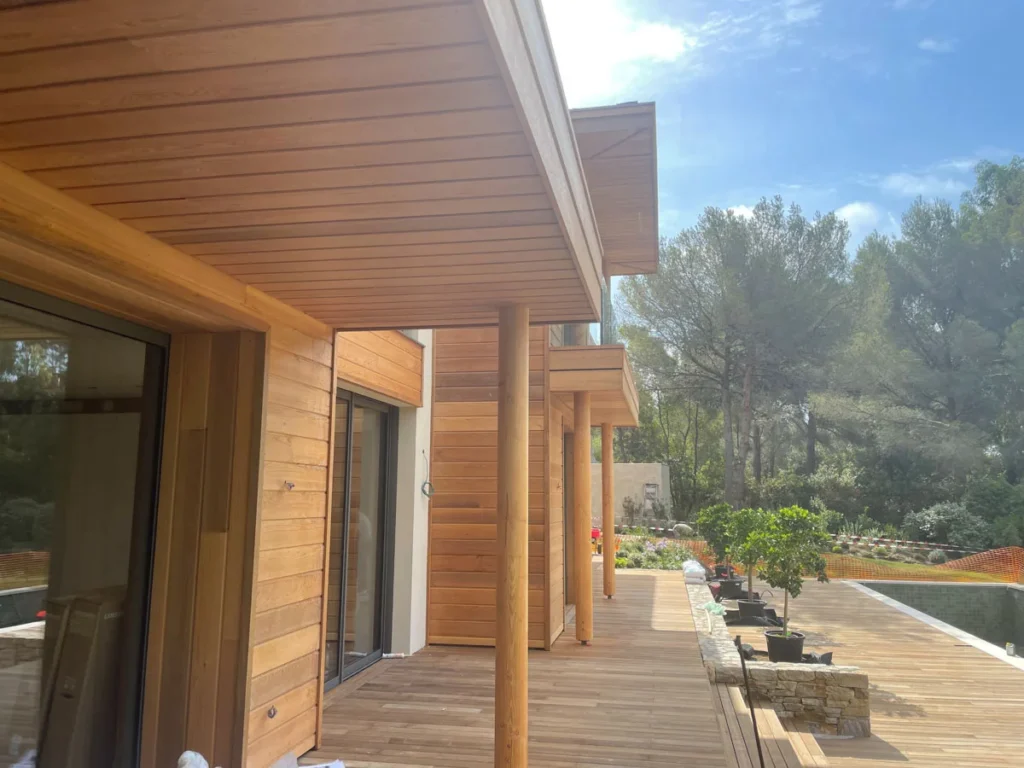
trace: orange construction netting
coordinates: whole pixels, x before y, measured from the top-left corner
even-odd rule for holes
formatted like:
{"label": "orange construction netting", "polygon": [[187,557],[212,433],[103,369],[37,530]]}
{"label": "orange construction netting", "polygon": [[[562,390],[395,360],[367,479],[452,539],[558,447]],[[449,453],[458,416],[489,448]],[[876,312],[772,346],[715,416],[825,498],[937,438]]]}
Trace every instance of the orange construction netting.
{"label": "orange construction netting", "polygon": [[50,556],[48,552],[29,551],[23,552],[0,554],[0,590],[46,585],[48,578]]}
{"label": "orange construction netting", "polygon": [[[877,556],[869,558],[846,554],[830,553],[825,554],[826,572],[830,579],[962,582],[981,582],[1024,583],[1024,547],[1007,547],[969,555],[940,564],[902,562]],[[714,553],[703,540],[693,539],[679,542],[691,549],[695,557],[710,567],[714,562]],[[743,574],[742,566],[736,566],[737,573]]]}

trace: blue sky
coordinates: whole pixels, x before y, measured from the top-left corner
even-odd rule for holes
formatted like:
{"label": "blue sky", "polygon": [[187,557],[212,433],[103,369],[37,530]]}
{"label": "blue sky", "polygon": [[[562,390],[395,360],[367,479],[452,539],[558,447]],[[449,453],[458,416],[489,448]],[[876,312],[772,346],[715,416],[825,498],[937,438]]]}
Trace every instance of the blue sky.
{"label": "blue sky", "polygon": [[670,236],[693,223],[705,206],[733,207],[742,213],[762,196],[780,194],[809,213],[837,210],[850,223],[854,247],[870,230],[897,233],[900,216],[917,195],[955,200],[973,183],[972,167],[981,158],[1002,161],[1024,152],[1024,88],[1020,83],[1020,31],[1024,29],[1024,0],[543,0],[570,107],[633,101],[657,101],[661,233]]}

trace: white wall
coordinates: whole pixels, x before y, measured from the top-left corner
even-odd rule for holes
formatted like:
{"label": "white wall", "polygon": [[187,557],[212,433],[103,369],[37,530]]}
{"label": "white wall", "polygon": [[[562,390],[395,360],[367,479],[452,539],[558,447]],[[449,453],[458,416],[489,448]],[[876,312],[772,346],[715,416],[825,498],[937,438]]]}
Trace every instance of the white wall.
{"label": "white wall", "polygon": [[433,345],[433,332],[429,330],[407,331],[408,336],[424,345],[423,364],[424,369],[423,406],[419,408],[400,407],[397,467],[397,485],[391,652],[409,654],[421,649],[426,643],[428,516],[428,498],[420,491],[427,478],[427,459],[430,455]]}
{"label": "white wall", "polygon": [[[642,501],[646,482],[659,485],[657,497],[671,509],[671,491],[669,481],[669,469],[667,465],[655,463],[615,463],[614,468],[614,488],[615,518],[616,524],[623,524],[623,500],[630,495]],[[592,513],[594,524],[599,527],[602,516],[602,471],[600,463],[593,463],[591,471],[592,493]]]}

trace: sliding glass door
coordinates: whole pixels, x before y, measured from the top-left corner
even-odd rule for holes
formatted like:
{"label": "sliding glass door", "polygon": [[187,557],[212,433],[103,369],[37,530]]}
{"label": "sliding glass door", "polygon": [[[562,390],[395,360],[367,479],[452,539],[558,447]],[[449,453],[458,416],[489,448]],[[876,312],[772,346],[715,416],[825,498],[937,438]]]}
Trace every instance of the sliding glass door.
{"label": "sliding glass door", "polygon": [[167,338],[145,329],[0,282],[0,765],[87,765],[100,767],[137,765],[146,613],[149,589],[155,489]]}
{"label": "sliding glass door", "polygon": [[392,546],[394,482],[394,442],[397,420],[392,407],[345,392],[339,392],[337,406],[328,606],[328,638],[325,668],[328,688],[358,672],[382,657],[387,640],[390,566]]}

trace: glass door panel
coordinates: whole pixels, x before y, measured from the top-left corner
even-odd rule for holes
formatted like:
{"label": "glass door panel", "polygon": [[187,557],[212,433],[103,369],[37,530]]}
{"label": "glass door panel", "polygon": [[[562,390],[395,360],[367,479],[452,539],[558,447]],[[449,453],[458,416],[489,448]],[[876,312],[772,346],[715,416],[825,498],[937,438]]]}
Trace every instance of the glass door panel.
{"label": "glass door panel", "polygon": [[137,765],[138,723],[157,438],[163,383],[163,348],[16,304],[0,301],[0,632],[19,648],[0,658],[0,765],[65,765],[72,755],[84,765]]}
{"label": "glass door panel", "polygon": [[387,416],[385,412],[356,405],[353,410],[350,483],[351,491],[348,520],[345,571],[346,581],[344,626],[343,677],[380,657],[382,651],[382,637],[385,473]]}
{"label": "glass door panel", "polygon": [[340,678],[340,636],[342,573],[346,495],[348,491],[349,415],[350,401],[339,399],[336,406],[336,422],[333,476],[333,496],[331,500],[331,518],[328,575],[325,679],[328,683],[335,682]]}

